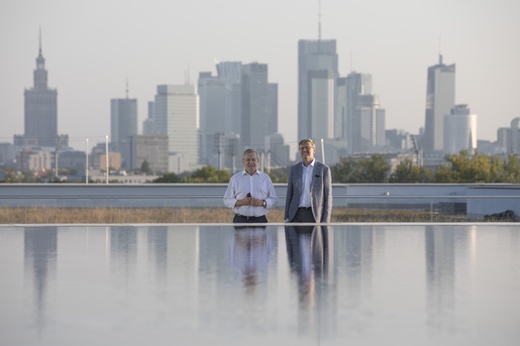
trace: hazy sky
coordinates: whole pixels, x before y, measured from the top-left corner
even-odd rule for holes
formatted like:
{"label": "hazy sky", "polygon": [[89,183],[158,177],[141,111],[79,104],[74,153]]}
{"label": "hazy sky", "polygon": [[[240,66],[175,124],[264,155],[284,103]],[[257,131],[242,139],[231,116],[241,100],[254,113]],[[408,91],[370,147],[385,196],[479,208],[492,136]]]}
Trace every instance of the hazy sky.
{"label": "hazy sky", "polygon": [[[215,61],[259,62],[268,64],[270,82],[279,84],[279,131],[292,146],[297,142],[297,45],[298,39],[318,39],[318,0],[80,0],[0,0],[0,142],[12,142],[13,134],[24,134],[24,88],[32,88],[41,26],[43,55],[46,60],[49,87],[58,89],[58,134],[68,134],[71,147],[84,151],[86,137],[92,143],[110,134],[110,98],[125,98],[126,80],[129,84],[129,97],[139,99],[139,133],[147,113],[147,102],[153,100],[158,84],[183,84],[189,75],[190,83],[196,83],[200,71],[215,71]],[[380,97],[381,106],[386,109],[386,129],[398,128],[416,134],[424,124],[427,67],[437,63],[440,50],[446,64],[456,63],[456,102],[470,105],[471,112],[478,115],[478,138],[495,141],[498,127],[509,127],[512,119],[520,116],[518,101],[520,89],[520,2],[511,0],[321,0],[322,39],[337,39],[340,75],[345,76],[353,70],[373,75],[373,92]]]}

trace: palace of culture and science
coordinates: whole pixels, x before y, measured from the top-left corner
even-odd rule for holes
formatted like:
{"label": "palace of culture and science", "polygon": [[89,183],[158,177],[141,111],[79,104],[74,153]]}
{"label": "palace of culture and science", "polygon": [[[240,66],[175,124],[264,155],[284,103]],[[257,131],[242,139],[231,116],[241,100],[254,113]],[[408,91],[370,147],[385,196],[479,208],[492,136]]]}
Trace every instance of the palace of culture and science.
{"label": "palace of culture and science", "polygon": [[[33,87],[24,90],[24,134],[14,136],[12,143],[0,143],[0,181],[7,169],[50,176],[66,175],[69,181],[83,181],[89,170],[104,172],[109,165],[110,170],[131,172],[138,171],[146,164],[148,171],[158,175],[170,172],[178,174],[195,170],[207,165],[233,172],[241,168],[241,152],[246,148],[253,148],[260,152],[263,170],[290,166],[290,147],[278,131],[278,84],[269,81],[269,65],[260,63],[245,64],[239,61],[220,62],[216,65],[217,75],[200,71],[197,84],[157,85],[155,99],[148,102],[148,115],[139,134],[137,120],[138,99],[128,98],[128,84],[125,98],[111,99],[108,114],[110,118],[110,136],[105,143],[92,143],[88,153],[74,150],[68,145],[68,136],[58,133],[58,91],[48,87],[48,77],[40,37]],[[477,141],[477,117],[466,104],[457,104],[455,98],[456,64],[446,65],[440,55],[438,63],[427,68],[425,126],[416,135],[400,130],[385,128],[385,109],[381,107],[378,95],[372,92],[372,75],[353,71],[346,76],[339,75],[336,40],[319,40],[299,40],[298,45],[298,138],[313,138],[325,148],[318,148],[318,160],[323,153],[329,166],[347,158],[363,157],[377,153],[394,162],[408,158],[419,164],[434,165],[442,163],[445,154],[456,154],[463,150],[493,155],[520,151],[520,118],[513,119],[510,128],[497,129],[497,142]]]}

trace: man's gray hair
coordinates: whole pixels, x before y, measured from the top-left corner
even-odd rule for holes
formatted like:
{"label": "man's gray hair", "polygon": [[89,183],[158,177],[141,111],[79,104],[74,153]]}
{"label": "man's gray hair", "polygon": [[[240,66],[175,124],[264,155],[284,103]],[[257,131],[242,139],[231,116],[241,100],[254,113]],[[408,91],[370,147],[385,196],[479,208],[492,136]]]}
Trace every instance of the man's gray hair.
{"label": "man's gray hair", "polygon": [[245,150],[243,154],[243,159],[247,154],[254,153],[255,153],[258,160],[259,160],[259,155],[257,151],[251,148],[249,148]]}
{"label": "man's gray hair", "polygon": [[303,139],[299,142],[299,146],[301,146],[301,145],[306,143],[310,143],[311,146],[315,148],[316,148],[316,146],[313,140],[311,139]]}

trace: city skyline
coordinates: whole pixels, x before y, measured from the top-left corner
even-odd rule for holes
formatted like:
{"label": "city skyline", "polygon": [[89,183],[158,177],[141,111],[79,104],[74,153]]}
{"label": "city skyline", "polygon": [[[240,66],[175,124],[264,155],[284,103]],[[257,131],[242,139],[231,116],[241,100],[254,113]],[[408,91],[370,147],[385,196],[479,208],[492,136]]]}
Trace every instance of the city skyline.
{"label": "city skyline", "polygon": [[0,96],[0,142],[12,142],[14,134],[23,134],[23,90],[32,86],[32,76],[38,51],[39,29],[42,28],[42,51],[46,61],[49,87],[58,90],[58,134],[69,134],[69,145],[83,151],[86,138],[102,141],[110,131],[110,100],[124,97],[128,79],[130,97],[138,100],[139,134],[147,114],[147,103],[152,100],[158,84],[196,84],[199,71],[215,71],[215,61],[261,62],[269,66],[269,80],[279,86],[279,128],[287,143],[294,146],[297,140],[297,49],[299,40],[317,40],[318,24],[321,17],[321,38],[336,40],[340,75],[344,76],[353,71],[371,74],[374,80],[373,89],[386,111],[386,128],[403,130],[416,134],[425,124],[426,82],[427,68],[437,62],[439,52],[447,62],[457,64],[456,104],[467,104],[479,118],[478,138],[495,141],[498,128],[509,127],[512,119],[519,116],[514,103],[520,72],[520,46],[513,34],[520,31],[520,25],[514,16],[520,6],[504,0],[491,4],[481,1],[434,1],[419,4],[410,0],[399,0],[391,3],[350,1],[342,3],[323,0],[319,11],[318,1],[289,1],[283,4],[267,1],[260,3],[231,0],[224,6],[208,1],[177,4],[157,0],[144,3],[136,1],[91,2],[87,4],[56,0],[43,3],[31,0],[20,2],[7,0],[0,5],[0,37],[4,53],[0,59]]}

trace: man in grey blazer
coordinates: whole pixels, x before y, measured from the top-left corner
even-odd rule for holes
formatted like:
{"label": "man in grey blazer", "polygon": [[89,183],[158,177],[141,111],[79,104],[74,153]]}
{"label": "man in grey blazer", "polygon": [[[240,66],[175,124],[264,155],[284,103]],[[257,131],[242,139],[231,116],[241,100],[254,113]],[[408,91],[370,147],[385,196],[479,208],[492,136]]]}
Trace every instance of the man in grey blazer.
{"label": "man in grey blazer", "polygon": [[315,160],[314,155],[316,151],[315,143],[310,139],[304,139],[299,142],[299,151],[303,161],[291,167],[288,182],[284,218],[285,222],[297,222],[328,223],[330,222],[332,207],[332,189],[330,168],[324,164]]}

